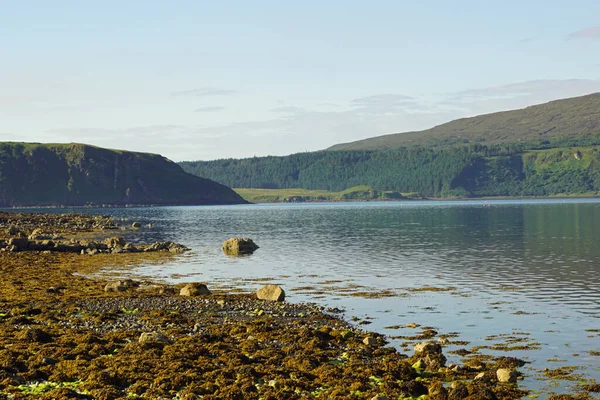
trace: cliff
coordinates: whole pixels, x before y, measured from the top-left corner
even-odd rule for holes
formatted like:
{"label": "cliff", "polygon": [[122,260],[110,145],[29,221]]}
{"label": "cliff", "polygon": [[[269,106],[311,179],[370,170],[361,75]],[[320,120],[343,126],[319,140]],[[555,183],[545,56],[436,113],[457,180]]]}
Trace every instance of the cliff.
{"label": "cliff", "polygon": [[65,205],[72,206],[109,204],[114,205],[184,205],[233,204],[246,203],[243,199],[229,188],[216,182],[186,173],[175,163],[160,155],[107,149],[81,144],[49,144],[0,142],[0,207]]}

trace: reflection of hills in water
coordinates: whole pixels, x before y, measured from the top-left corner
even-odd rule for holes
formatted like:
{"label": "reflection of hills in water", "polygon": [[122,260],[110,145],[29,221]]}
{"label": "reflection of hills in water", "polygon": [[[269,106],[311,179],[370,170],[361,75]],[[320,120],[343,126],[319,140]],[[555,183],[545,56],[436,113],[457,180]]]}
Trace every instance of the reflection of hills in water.
{"label": "reflection of hills in water", "polygon": [[[430,274],[458,287],[478,288],[483,291],[498,290],[514,291],[530,298],[542,300],[555,304],[575,305],[581,312],[598,315],[600,303],[600,251],[594,239],[600,236],[600,225],[593,222],[600,221],[600,209],[597,204],[497,205],[486,207],[479,204],[471,206],[425,207],[409,209],[380,209],[375,215],[369,215],[355,220],[353,225],[361,225],[365,232],[380,237],[362,249],[373,259],[389,258],[395,262],[385,267],[396,270],[397,274],[413,276]],[[352,236],[352,229],[339,236],[343,247],[352,246],[351,242],[344,239]],[[373,273],[384,273],[375,261]],[[356,236],[354,246],[362,239]]]}

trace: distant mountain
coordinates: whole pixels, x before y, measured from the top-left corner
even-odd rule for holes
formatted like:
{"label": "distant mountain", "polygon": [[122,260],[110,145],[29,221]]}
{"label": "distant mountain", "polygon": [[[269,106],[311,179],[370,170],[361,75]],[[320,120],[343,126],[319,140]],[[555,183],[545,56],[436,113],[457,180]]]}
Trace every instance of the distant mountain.
{"label": "distant mountain", "polygon": [[137,204],[176,205],[229,204],[246,203],[243,199],[229,188],[210,180],[191,175],[183,171],[180,166],[160,155],[107,149],[81,144],[51,144],[0,142],[0,207],[67,205],[71,206],[108,204],[117,205]]}
{"label": "distant mountain", "polygon": [[554,101],[517,110],[489,114],[455,120],[427,130],[385,135],[348,143],[334,145],[326,150],[378,150],[417,145],[445,147],[449,145],[475,143],[488,144],[494,144],[528,142],[571,138],[576,139],[591,134],[600,134],[600,92],[585,96]]}

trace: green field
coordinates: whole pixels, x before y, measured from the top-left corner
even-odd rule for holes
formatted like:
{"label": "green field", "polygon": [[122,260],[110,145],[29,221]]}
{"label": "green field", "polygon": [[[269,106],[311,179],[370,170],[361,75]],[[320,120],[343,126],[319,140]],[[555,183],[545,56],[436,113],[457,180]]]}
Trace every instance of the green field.
{"label": "green field", "polygon": [[413,193],[409,193],[401,194],[397,192],[389,191],[381,191],[375,190],[368,186],[358,186],[339,192],[323,190],[310,190],[298,188],[286,189],[266,189],[240,188],[234,189],[241,197],[250,202],[255,203],[296,202],[314,202],[337,201],[364,201],[379,200],[408,199],[417,195]]}

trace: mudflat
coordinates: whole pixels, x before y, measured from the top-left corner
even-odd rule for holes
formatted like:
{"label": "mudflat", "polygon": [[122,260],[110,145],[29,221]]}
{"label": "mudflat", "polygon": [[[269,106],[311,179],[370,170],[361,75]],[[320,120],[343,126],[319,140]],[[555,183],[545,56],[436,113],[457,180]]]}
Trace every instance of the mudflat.
{"label": "mudflat", "polygon": [[[412,354],[407,355],[388,345],[384,336],[357,328],[338,316],[336,311],[318,305],[259,300],[254,293],[234,294],[216,291],[195,296],[180,296],[181,285],[174,286],[126,279],[117,282],[105,280],[93,274],[107,268],[172,260],[183,248],[175,244],[132,247],[117,238],[122,224],[110,218],[71,214],[56,215],[0,213],[0,228],[4,235],[0,247],[0,398],[89,399],[145,398],[154,399],[411,399],[517,399],[529,394],[517,387],[518,369],[524,361],[508,357],[472,361],[463,365],[446,364],[442,343],[423,342],[416,345]],[[30,244],[49,240],[42,249]]]}

